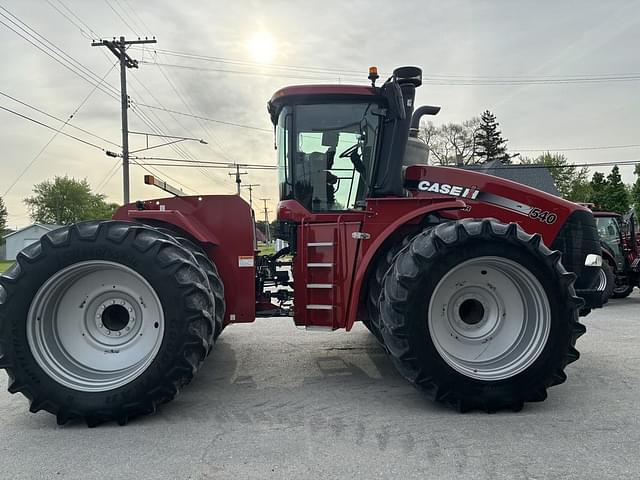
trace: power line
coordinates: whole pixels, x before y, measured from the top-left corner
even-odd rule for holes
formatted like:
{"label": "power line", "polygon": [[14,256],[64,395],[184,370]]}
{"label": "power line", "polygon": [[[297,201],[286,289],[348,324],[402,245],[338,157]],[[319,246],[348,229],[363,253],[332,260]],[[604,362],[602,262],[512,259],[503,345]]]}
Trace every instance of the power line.
{"label": "power line", "polygon": [[112,167],[103,178],[97,185],[95,189],[97,193],[102,193],[102,191],[106,186],[111,179],[115,175],[118,170],[120,166],[120,161],[118,158]]}
{"label": "power line", "polygon": [[149,28],[148,26],[134,8],[129,4],[128,0],[122,0],[123,4],[126,4],[129,8],[133,15],[133,16],[137,18],[142,26],[142,30],[145,30],[151,33],[153,33],[153,29]]}
{"label": "power line", "polygon": [[85,38],[90,39],[92,39],[91,35],[87,32],[85,30],[82,26],[78,25],[75,21],[62,11],[55,5],[49,0],[45,0],[49,5],[61,15],[65,18],[81,32]]}
{"label": "power line", "polygon": [[[64,122],[38,153],[27,165],[18,176],[11,184],[7,190],[6,190],[4,195],[7,195],[17,183],[40,157],[61,131],[86,103],[96,90],[99,84],[92,89],[71,114],[66,121],[59,119],[58,120]],[[101,81],[103,81],[114,67],[115,63],[104,75]],[[27,104],[5,94],[4,95],[19,103],[26,105]],[[32,106],[28,106],[46,115],[49,115],[42,111]],[[80,129],[87,133],[87,131]]]}
{"label": "power line", "polygon": [[[610,73],[591,74],[589,73],[562,75],[538,75],[533,76],[526,74],[480,75],[466,74],[425,73],[424,77],[428,80],[514,80],[567,80],[600,79],[604,80],[617,79],[636,79],[640,76],[640,72],[616,72]],[[255,67],[261,70],[268,69],[287,69],[311,73],[320,73],[345,76],[357,75],[360,79],[364,70],[337,69],[333,68],[293,65],[273,64],[267,65],[259,63],[208,55],[156,48],[153,50],[171,56],[209,62],[242,66]]]}
{"label": "power line", "polygon": [[[117,0],[113,0],[118,6],[125,16],[127,16],[134,25],[138,31],[145,31],[150,32],[150,29],[146,28],[145,26],[140,24],[137,19],[139,17],[134,9],[130,5],[123,1]],[[125,5],[129,8],[125,8],[124,4]]]}
{"label": "power line", "polygon": [[138,163],[139,165],[171,167],[192,168],[224,169],[235,168],[235,165],[239,165],[242,169],[259,170],[276,170],[278,167],[262,166],[249,166],[242,164],[232,164],[232,163],[225,165],[214,165],[203,163],[196,164],[174,163],[176,164],[168,163],[151,163],[146,162],[142,163]]}
{"label": "power line", "polygon": [[[20,36],[36,47],[55,60],[60,63],[75,74],[79,76],[84,80],[88,82],[93,84],[86,76],[82,75],[57,59],[37,45],[32,42],[2,22],[0,21],[2,23],[13,31]],[[95,30],[93,29],[86,23],[74,12],[62,2],[62,0],[57,1],[75,18],[98,38],[101,38],[101,35],[96,34]],[[150,118],[145,118],[145,116],[142,112],[134,111],[137,115],[145,124],[150,125],[154,125]],[[111,92],[109,93],[111,97],[117,100],[120,100],[119,96],[120,92],[113,87],[107,84],[115,93]],[[167,175],[163,172],[159,172],[163,175],[183,185],[183,183],[178,181]],[[55,9],[69,21],[71,20],[57,9]],[[160,129],[151,127],[152,129],[158,133],[160,133]],[[172,146],[177,152],[181,152],[176,146]],[[78,62],[76,61],[80,66],[86,70],[89,70]],[[107,57],[108,57],[106,53],[101,49],[101,52]],[[70,22],[75,25],[77,29],[78,27],[74,22]],[[104,91],[103,89],[100,90]]]}
{"label": "power line", "polygon": [[107,83],[101,84],[101,80],[93,71],[86,67],[73,57],[35,30],[4,7],[0,6],[9,16],[0,11],[0,16],[25,33],[20,32],[0,19],[0,23],[52,59],[74,74],[93,86],[99,85],[99,90],[115,99],[118,99],[119,90]]}
{"label": "power line", "polygon": [[[308,80],[316,80],[320,81],[336,77],[334,76],[306,76],[295,74],[261,71],[252,71],[234,70],[218,68],[207,68],[185,65],[167,63],[144,61],[144,60],[139,62],[142,64],[152,65],[180,69],[208,72],[225,73],[239,75],[263,77],[286,78]],[[356,79],[355,75],[349,78]],[[361,79],[361,76],[356,78]]]}
{"label": "power line", "polygon": [[225,121],[208,117],[197,115],[179,111],[158,106],[135,102],[138,106],[157,110],[161,110],[166,112],[175,114],[194,118],[225,125],[247,129],[271,133],[273,132],[273,130],[254,126]]}
{"label": "power line", "polygon": [[[530,85],[579,84],[638,81],[640,80],[640,73],[618,74],[607,74],[601,75],[589,74],[570,76],[541,76],[528,78],[524,77],[500,77],[448,76],[424,73],[423,78],[423,84],[439,86]],[[199,58],[195,56],[173,54],[184,58],[209,61],[251,68],[256,70],[238,70],[218,68],[206,68],[190,65],[186,65],[144,61],[140,63],[152,65],[207,72],[212,72],[264,77],[273,77],[309,80],[325,80],[329,75],[344,78],[361,80],[363,76],[344,72],[328,70],[305,69],[301,67],[283,67],[267,66],[246,62],[226,60],[215,60],[211,58]],[[278,72],[278,68],[290,69],[317,75],[307,76],[284,71]],[[317,76],[324,73],[326,76]]]}
{"label": "power line", "polygon": [[88,25],[71,9],[61,0],[57,0],[59,4],[73,16],[78,22],[89,30],[93,36],[93,39],[98,39],[103,37],[99,34]]}
{"label": "power line", "polygon": [[[26,102],[20,100],[4,92],[0,91],[0,95],[10,99],[20,104],[38,112],[52,119],[59,121],[68,126],[105,142],[115,146],[120,147],[120,145],[96,134],[77,126],[70,123],[69,122],[74,116],[77,111],[77,109],[71,114],[67,120],[64,120],[58,117],[48,113]],[[110,73],[111,69],[106,73]],[[95,89],[91,92],[95,91]]]}
{"label": "power line", "polygon": [[108,0],[104,0],[107,5],[120,19],[130,30],[132,32],[139,38],[140,36],[131,25],[127,22],[123,16],[121,16],[119,12],[110,4]]}
{"label": "power line", "polygon": [[8,112],[37,124],[51,130],[82,143],[100,150],[104,152],[106,150],[100,146],[82,139],[70,134],[61,131],[51,126],[27,116],[5,107],[1,106],[0,105],[0,109]]}
{"label": "power line", "polygon": [[195,164],[212,165],[225,166],[225,167],[238,165],[242,167],[251,167],[264,168],[276,170],[279,168],[275,165],[271,165],[252,163],[247,163],[230,161],[226,162],[221,162],[205,160],[187,159],[181,159],[162,157],[150,157],[146,156],[144,157],[133,157],[139,160],[149,160],[173,162],[188,163]]}
{"label": "power line", "polygon": [[514,147],[510,147],[510,149],[515,151],[522,152],[548,152],[571,151],[578,151],[597,150],[620,149],[633,148],[640,147],[640,144],[627,144],[625,145],[594,146],[572,147],[553,148],[535,149],[522,149]]}

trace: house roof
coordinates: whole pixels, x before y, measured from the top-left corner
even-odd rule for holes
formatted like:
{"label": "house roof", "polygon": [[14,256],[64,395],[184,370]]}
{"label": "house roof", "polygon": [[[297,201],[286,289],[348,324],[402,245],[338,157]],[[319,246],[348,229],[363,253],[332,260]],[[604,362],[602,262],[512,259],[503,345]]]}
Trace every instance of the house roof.
{"label": "house roof", "polygon": [[50,231],[57,230],[55,229],[61,228],[61,225],[49,224],[35,223],[21,229],[14,231],[4,235],[3,238],[5,239],[11,236],[15,235],[31,228],[35,226],[38,226],[47,230]]}
{"label": "house roof", "polygon": [[557,196],[561,195],[555,184],[550,172],[545,166],[537,166],[533,169],[531,166],[514,164],[508,165],[502,164],[498,159],[484,164],[464,166],[463,168],[480,172],[526,185]]}

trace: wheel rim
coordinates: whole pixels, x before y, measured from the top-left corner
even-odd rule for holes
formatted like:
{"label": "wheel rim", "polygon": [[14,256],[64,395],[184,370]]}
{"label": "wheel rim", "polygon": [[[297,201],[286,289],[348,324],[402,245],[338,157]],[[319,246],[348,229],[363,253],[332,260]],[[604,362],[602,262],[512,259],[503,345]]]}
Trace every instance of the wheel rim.
{"label": "wheel rim", "polygon": [[162,305],[152,286],[137,272],[121,264],[105,261],[87,261],[72,265],[58,272],[46,281],[34,297],[27,318],[27,337],[30,349],[36,361],[43,370],[58,383],[78,391],[97,392],[116,389],[130,382],[144,372],[155,358],[161,345],[165,329]]}
{"label": "wheel rim", "polygon": [[495,381],[513,377],[528,368],[539,356],[548,340],[551,322],[551,310],[544,288],[534,275],[523,266],[506,258],[485,256],[465,261],[448,272],[435,287],[428,308],[428,327],[431,338],[437,350],[446,363],[457,371],[471,378],[488,381]]}

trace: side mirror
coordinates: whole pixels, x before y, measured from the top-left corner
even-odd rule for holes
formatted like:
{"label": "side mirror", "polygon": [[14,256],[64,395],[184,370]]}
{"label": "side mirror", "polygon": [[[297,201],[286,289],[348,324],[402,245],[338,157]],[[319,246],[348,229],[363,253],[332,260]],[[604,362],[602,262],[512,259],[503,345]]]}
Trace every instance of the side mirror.
{"label": "side mirror", "polygon": [[388,117],[392,119],[397,119],[404,120],[406,117],[403,95],[399,84],[395,80],[387,83],[382,87],[383,95],[387,101],[388,105]]}

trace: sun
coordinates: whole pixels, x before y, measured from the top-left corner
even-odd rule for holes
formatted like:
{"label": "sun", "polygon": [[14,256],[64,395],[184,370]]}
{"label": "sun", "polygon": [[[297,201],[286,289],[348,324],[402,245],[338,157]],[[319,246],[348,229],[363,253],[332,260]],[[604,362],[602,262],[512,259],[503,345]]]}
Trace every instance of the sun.
{"label": "sun", "polygon": [[263,31],[258,31],[249,40],[247,44],[248,49],[253,60],[259,63],[269,64],[273,61],[277,53],[277,44],[275,38],[270,33]]}

